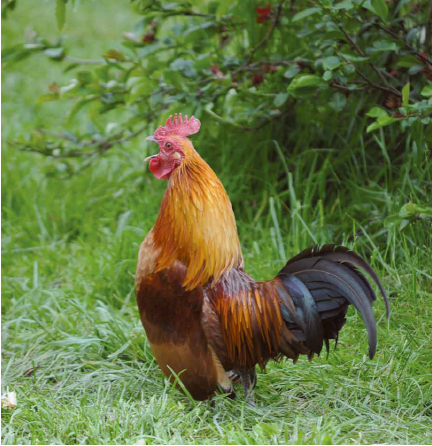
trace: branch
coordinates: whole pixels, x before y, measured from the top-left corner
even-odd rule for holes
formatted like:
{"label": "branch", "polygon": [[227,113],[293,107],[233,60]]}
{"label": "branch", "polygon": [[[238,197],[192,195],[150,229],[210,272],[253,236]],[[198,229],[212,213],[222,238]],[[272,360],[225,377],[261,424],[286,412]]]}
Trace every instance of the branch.
{"label": "branch", "polygon": [[285,65],[287,66],[292,65],[296,63],[296,61],[288,60],[277,60],[273,61],[269,60],[270,61],[259,61],[245,65],[242,66],[238,68],[231,73],[233,75],[240,73],[238,72],[247,71],[254,71],[258,69],[263,65]]}
{"label": "branch", "polygon": [[52,153],[45,150],[41,150],[34,147],[30,145],[26,145],[18,147],[19,145],[15,142],[11,142],[11,146],[12,145],[19,148],[19,150],[35,153],[49,157],[58,159],[67,158],[71,158],[80,157],[80,158],[93,156],[96,152],[95,151],[89,152],[76,152],[60,153],[56,153],[56,151],[60,151],[64,148],[60,146],[52,149]]}
{"label": "branch", "polygon": [[432,223],[432,217],[426,216],[421,216],[418,212],[415,216],[416,219],[418,220],[427,221],[431,221]]}
{"label": "branch", "polygon": [[333,81],[330,85],[332,87],[343,91],[350,92],[363,91],[366,89],[365,87],[351,88],[344,86],[341,85]]}
{"label": "branch", "polygon": [[[349,42],[362,57],[367,57],[365,53],[363,51],[355,42],[352,38],[346,31],[343,27],[342,25],[335,21],[334,17],[332,17],[333,19],[336,23],[338,27],[345,36]],[[388,88],[392,88],[393,87],[389,87],[387,81],[381,72],[375,66],[372,62],[369,62],[370,67],[375,71],[384,83]],[[396,89],[395,92],[397,91]]]}
{"label": "branch", "polygon": [[252,50],[247,60],[247,64],[249,64],[253,59],[253,57],[256,51],[260,48],[266,44],[266,43],[271,37],[276,27],[279,22],[279,20],[285,0],[281,0],[278,5],[276,15],[271,27],[269,29],[266,35]]}
{"label": "branch", "polygon": [[370,80],[351,62],[344,56],[340,53],[338,51],[338,55],[344,59],[347,63],[352,65],[359,76],[370,86],[374,88],[394,95],[400,98],[402,97],[402,94],[397,90],[392,87],[386,87],[375,83]]}
{"label": "branch", "polygon": [[137,136],[147,129],[148,125],[147,122],[145,125],[140,128],[136,131],[127,136],[127,137],[116,140],[111,143],[111,146],[117,144],[121,144],[125,142],[129,141]]}
{"label": "branch", "polygon": [[[353,38],[352,38],[338,21],[332,11],[325,7],[321,6],[332,19],[335,23],[351,45],[362,57],[366,57],[366,55],[360,47],[356,43]],[[401,97],[399,91],[388,85],[387,81],[384,76],[372,62],[369,62],[369,66],[375,71],[387,87],[382,87],[377,84],[374,84],[370,81],[365,78],[357,69],[353,64],[354,67],[359,75],[365,79],[370,85],[374,85],[376,89],[377,88],[381,89],[385,88],[385,91],[391,90],[392,93]]]}
{"label": "branch", "polygon": [[[404,44],[405,47],[413,54],[414,54],[425,62],[431,65],[432,65],[432,60],[427,57],[426,57],[421,53],[417,51],[409,45],[406,41],[391,30],[383,26],[379,23],[375,23],[375,26],[388,34],[397,40]],[[432,13],[432,2],[431,0],[430,7],[428,14],[430,16]],[[426,46],[428,46],[428,42],[426,38]],[[432,27],[432,26],[429,22],[429,28]]]}
{"label": "branch", "polygon": [[[111,141],[109,140],[96,141],[94,140],[81,142],[81,147],[95,146],[96,148],[90,151],[74,151],[61,153],[64,148],[60,146],[50,150],[51,151],[45,151],[37,149],[31,145],[27,145],[20,147],[21,150],[36,153],[58,159],[63,158],[78,158],[91,157],[95,155],[101,154],[107,151],[114,146],[129,141],[139,135],[147,128],[147,124],[125,137],[119,138],[120,134],[114,135],[115,139]],[[57,133],[42,129],[37,130],[41,133],[49,135],[75,143],[78,141],[68,134]],[[19,144],[12,142],[13,145],[17,146]]]}
{"label": "branch", "polygon": [[205,18],[214,20],[214,25],[221,27],[225,26],[229,26],[233,28],[237,26],[241,26],[244,25],[244,22],[233,22],[231,16],[223,16],[221,21],[216,21],[216,15],[212,14],[206,14],[202,13],[194,12],[190,10],[170,10],[162,9],[158,11],[165,14],[165,17],[184,16],[188,17],[192,17]]}
{"label": "branch", "polygon": [[58,138],[67,140],[72,142],[77,143],[78,140],[72,136],[68,134],[67,134],[52,132],[42,128],[39,128],[38,131],[39,133],[50,135]]}
{"label": "branch", "polygon": [[268,118],[260,124],[256,126],[252,127],[242,126],[240,127],[246,131],[256,131],[262,128],[272,122],[278,119],[284,115],[290,110],[288,109],[287,109],[282,112],[272,117]]}
{"label": "branch", "polygon": [[196,13],[192,11],[188,10],[183,10],[185,11],[177,11],[176,10],[175,15],[181,15],[198,17],[215,19],[216,17],[216,16],[212,14],[208,14]]}

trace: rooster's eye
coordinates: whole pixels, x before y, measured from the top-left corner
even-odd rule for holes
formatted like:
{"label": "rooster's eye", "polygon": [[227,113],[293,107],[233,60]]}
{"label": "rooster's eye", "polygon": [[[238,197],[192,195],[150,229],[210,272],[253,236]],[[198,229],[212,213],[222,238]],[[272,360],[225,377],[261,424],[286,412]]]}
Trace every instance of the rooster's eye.
{"label": "rooster's eye", "polygon": [[171,148],[171,143],[167,143],[169,142],[165,143],[165,147],[169,149]]}

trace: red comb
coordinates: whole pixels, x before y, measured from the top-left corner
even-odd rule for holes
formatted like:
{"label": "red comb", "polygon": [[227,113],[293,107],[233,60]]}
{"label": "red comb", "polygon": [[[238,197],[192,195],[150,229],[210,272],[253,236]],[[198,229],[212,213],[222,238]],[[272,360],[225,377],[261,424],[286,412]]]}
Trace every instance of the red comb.
{"label": "red comb", "polygon": [[172,115],[168,118],[164,126],[159,126],[155,132],[154,137],[158,140],[164,139],[167,135],[172,134],[178,135],[184,137],[192,135],[198,132],[201,124],[199,120],[193,116],[189,119],[186,115],[183,120],[181,112],[179,115],[175,114],[172,120]]}

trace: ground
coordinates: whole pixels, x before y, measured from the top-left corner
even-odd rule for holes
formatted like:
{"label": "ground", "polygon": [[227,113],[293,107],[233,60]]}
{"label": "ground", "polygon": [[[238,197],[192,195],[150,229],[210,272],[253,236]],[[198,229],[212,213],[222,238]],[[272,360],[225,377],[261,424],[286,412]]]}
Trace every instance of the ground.
{"label": "ground", "polygon": [[[63,67],[37,55],[2,71],[2,112],[2,394],[8,389],[17,393],[17,408],[2,408],[2,444],[245,444],[432,443],[432,390],[432,335],[431,331],[432,259],[430,225],[422,221],[400,233],[375,224],[370,231],[349,217],[373,199],[356,185],[362,179],[353,177],[334,204],[324,203],[318,224],[314,212],[308,212],[308,194],[298,187],[296,193],[306,211],[300,215],[267,205],[250,214],[235,206],[247,270],[258,279],[271,278],[285,262],[283,257],[293,255],[308,244],[335,241],[346,243],[368,256],[391,296],[392,318],[387,322],[382,301],[374,305],[378,324],[378,353],[372,361],[367,358],[367,340],[361,317],[351,310],[336,351],[312,361],[272,363],[257,376],[256,407],[248,406],[241,397],[234,401],[218,396],[214,405],[193,402],[167,384],[152,356],[136,310],[133,278],[139,244],[155,221],[164,187],[144,169],[142,162],[148,148],[142,140],[115,150],[94,167],[66,180],[48,174],[54,163],[34,154],[18,152],[9,142],[41,126],[62,131],[70,103],[35,103],[51,82],[66,82],[73,74],[63,72]],[[65,32],[71,56],[93,58],[108,48],[117,47],[122,31],[128,31],[136,19],[127,2],[106,1],[101,9],[93,2],[77,2],[76,11],[68,16]],[[53,39],[58,38],[54,12],[47,2],[22,0],[8,19],[3,22],[3,46],[21,42],[31,28]],[[380,193],[380,202],[384,213],[405,202],[408,194],[398,188]],[[237,177],[223,174],[222,178],[233,198],[242,190],[235,181]],[[261,175],[262,188],[270,197],[273,189]],[[87,124],[85,115],[69,125],[79,127]],[[309,177],[307,170],[296,173],[300,180]],[[404,168],[394,167],[395,176]]]}

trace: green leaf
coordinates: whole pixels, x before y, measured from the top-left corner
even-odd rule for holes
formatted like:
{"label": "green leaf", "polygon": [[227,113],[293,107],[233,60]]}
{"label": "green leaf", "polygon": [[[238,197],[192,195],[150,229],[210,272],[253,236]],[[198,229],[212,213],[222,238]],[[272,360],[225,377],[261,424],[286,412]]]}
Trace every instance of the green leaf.
{"label": "green leaf", "polygon": [[404,219],[403,220],[402,218],[401,223],[399,227],[399,231],[402,231],[410,222],[410,220]]}
{"label": "green leaf", "polygon": [[46,102],[49,102],[58,100],[60,96],[59,95],[58,93],[52,94],[53,93],[49,93],[39,96],[36,102],[38,104]]}
{"label": "green leaf", "polygon": [[431,97],[432,97],[432,84],[424,87],[421,91],[421,95],[428,98]]}
{"label": "green leaf", "polygon": [[413,203],[411,201],[403,205],[398,214],[400,218],[407,219],[411,219],[419,217],[422,219],[432,219],[432,207],[430,206]]}
{"label": "green leaf", "polygon": [[126,83],[126,87],[129,91],[131,89],[138,84],[144,81],[142,76],[131,76],[133,77],[129,77]]}
{"label": "green leaf", "polygon": [[424,67],[423,65],[418,65],[414,66],[411,66],[408,71],[409,75],[413,76],[417,74],[422,71],[423,71]]}
{"label": "green leaf", "polygon": [[78,78],[79,83],[83,85],[91,83],[93,80],[93,74],[89,71],[81,71],[76,74],[77,80]]}
{"label": "green leaf", "polygon": [[389,116],[381,116],[373,123],[368,126],[366,130],[366,133],[370,133],[370,132],[375,130],[393,123],[399,120],[400,119]]}
{"label": "green leaf", "polygon": [[352,2],[352,0],[344,0],[338,3],[333,6],[333,9],[338,10],[344,9],[345,10],[349,10],[353,8],[354,6]]}
{"label": "green leaf", "polygon": [[401,57],[400,57],[397,63],[396,62],[396,66],[400,67],[409,68],[420,65],[419,60],[413,56],[411,55],[406,55]]}
{"label": "green leaf", "polygon": [[401,218],[400,218],[398,213],[396,214],[392,214],[388,216],[384,219],[384,224],[387,226],[391,226],[397,223],[399,223],[401,222]]}
{"label": "green leaf", "polygon": [[121,53],[118,51],[114,49],[109,49],[103,56],[104,58],[117,60],[119,61],[123,61],[125,58],[125,56]]}
{"label": "green leaf", "polygon": [[62,31],[63,28],[65,23],[66,17],[66,6],[67,0],[57,0],[56,3],[56,15],[57,23],[59,31]]}
{"label": "green leaf", "polygon": [[170,64],[170,69],[174,71],[178,71],[182,72],[184,76],[189,77],[194,77],[197,75],[197,71],[196,71],[194,66],[194,62],[189,59],[179,58],[175,60]]}
{"label": "green leaf", "polygon": [[81,99],[76,102],[72,107],[69,113],[67,118],[69,123],[73,120],[79,111],[86,105],[98,99],[98,95],[88,95],[88,96]]}
{"label": "green leaf", "polygon": [[329,106],[334,110],[338,112],[342,110],[345,106],[347,101],[345,95],[339,92],[336,92],[332,97],[332,98],[329,103]]}
{"label": "green leaf", "polygon": [[388,8],[386,3],[385,0],[371,0],[371,5],[373,10],[377,16],[381,18],[384,22],[386,22],[388,18]]}
{"label": "green leaf", "polygon": [[372,107],[366,115],[367,116],[375,118],[386,116],[388,116],[388,113],[383,109],[379,107],[375,106],[376,107]]}
{"label": "green leaf", "polygon": [[395,42],[387,40],[380,40],[373,43],[373,47],[372,51],[374,52],[391,51],[396,51],[398,50],[398,46]]}
{"label": "green leaf", "polygon": [[323,83],[322,79],[317,75],[311,74],[303,74],[305,75],[300,75],[295,77],[291,83],[289,87],[291,89],[295,89],[309,87],[313,87],[322,85]]}
{"label": "green leaf", "polygon": [[171,3],[166,3],[161,6],[163,6],[163,10],[169,11],[174,10],[179,6],[179,3],[173,2],[169,2]]}
{"label": "green leaf", "polygon": [[131,86],[130,94],[127,100],[127,103],[130,104],[134,103],[136,101],[148,96],[148,95],[154,91],[155,87],[154,83],[151,80],[143,78],[131,78],[137,80],[132,82],[131,81],[132,88]]}
{"label": "green leaf", "polygon": [[274,104],[276,107],[280,107],[281,106],[285,103],[289,96],[289,94],[284,92],[281,92],[275,97]]}
{"label": "green leaf", "polygon": [[348,61],[355,63],[366,61],[370,60],[369,59],[369,57],[364,57],[352,54],[345,53],[341,53],[341,55],[345,57]]}
{"label": "green leaf", "polygon": [[59,60],[63,59],[65,55],[64,52],[64,48],[60,47],[56,48],[49,48],[45,50],[44,49],[44,54],[50,58],[54,60]]}
{"label": "green leaf", "polygon": [[291,67],[284,73],[284,77],[288,78],[292,78],[296,75],[301,72],[301,71],[300,67],[296,64]]}
{"label": "green leaf", "polygon": [[322,77],[325,81],[329,81],[333,77],[333,73],[330,71],[325,71]]}
{"label": "green leaf", "polygon": [[403,106],[405,106],[409,104],[410,94],[410,83],[408,82],[402,89],[402,96],[403,102],[402,100]]}
{"label": "green leaf", "polygon": [[330,56],[322,59],[322,65],[324,69],[325,70],[329,70],[331,71],[337,68],[341,65],[341,60],[336,56]]}
{"label": "green leaf", "polygon": [[290,84],[287,89],[288,93],[289,93],[295,97],[302,97],[314,94],[319,87],[327,86],[326,82],[318,75],[310,74],[300,74],[294,78]]}
{"label": "green leaf", "polygon": [[405,219],[414,217],[416,213],[416,209],[415,205],[411,202],[409,202],[402,206],[402,207],[399,212],[399,217]]}
{"label": "green leaf", "polygon": [[308,8],[294,15],[292,19],[292,22],[296,22],[301,20],[309,16],[317,13],[321,11],[321,8],[315,7],[311,7],[313,8]]}

